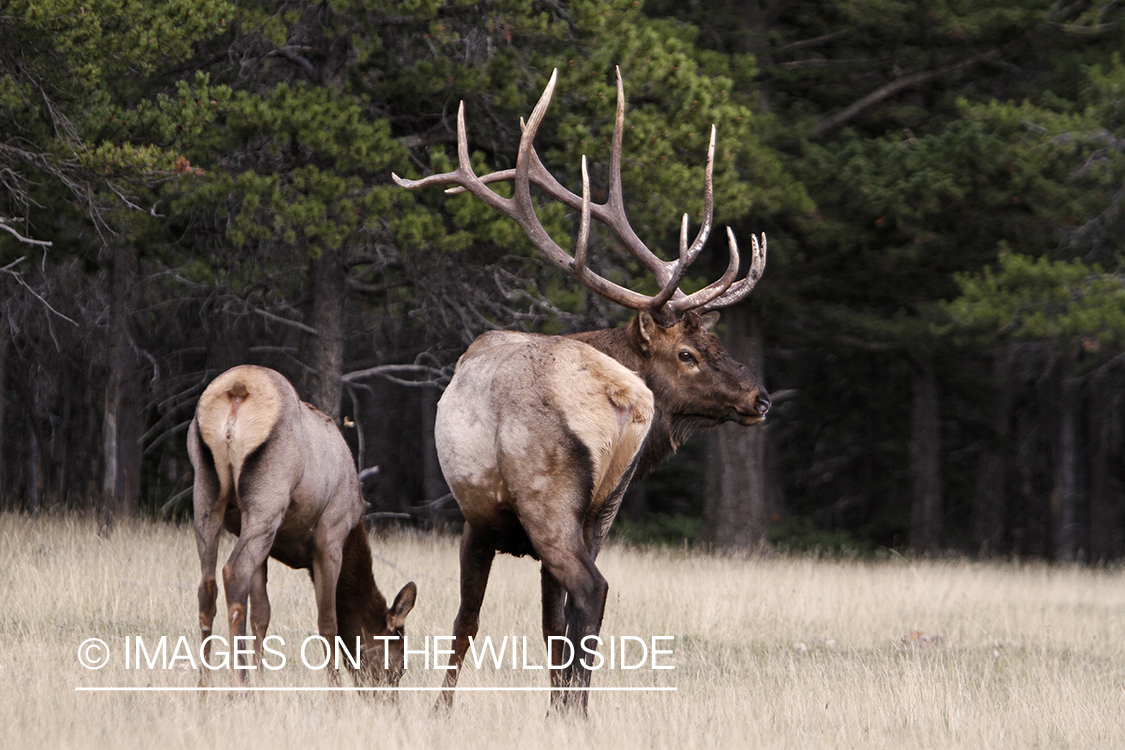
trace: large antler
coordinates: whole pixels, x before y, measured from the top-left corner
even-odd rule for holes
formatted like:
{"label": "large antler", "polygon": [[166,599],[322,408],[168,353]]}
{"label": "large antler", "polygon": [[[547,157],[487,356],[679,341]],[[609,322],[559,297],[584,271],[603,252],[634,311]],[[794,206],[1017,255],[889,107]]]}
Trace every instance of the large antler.
{"label": "large antler", "polygon": [[[713,212],[713,187],[712,180],[716,129],[712,125],[704,185],[704,219],[695,240],[688,245],[688,214],[682,216],[678,258],[674,261],[662,261],[636,236],[625,215],[621,182],[621,162],[624,116],[624,91],[619,67],[617,71],[617,106],[610,160],[609,195],[604,205],[591,202],[585,155],[581,164],[583,187],[581,197],[567,190],[545,169],[532,144],[549,105],[558,76],[555,69],[527,124],[521,120],[522,134],[515,168],[477,176],[471,166],[464,116],[464,102],[459,107],[457,119],[458,168],[452,172],[432,175],[420,180],[407,180],[391,174],[397,184],[410,190],[433,185],[454,185],[447,192],[467,190],[493,208],[517,222],[535,245],[557,265],[580,280],[583,284],[605,298],[635,310],[647,310],[657,318],[674,321],[690,310],[710,311],[740,301],[751,291],[765,268],[766,240],[752,236],[753,252],[747,276],[735,283],[740,258],[733,232],[727,228],[730,257],[727,270],[720,279],[688,296],[678,288],[690,264],[696,259],[711,233]],[[654,274],[661,290],[653,297],[630,290],[599,276],[585,264],[590,217],[606,224],[626,249]],[[573,257],[550,238],[536,215],[530,192],[532,182],[554,199],[581,212],[580,228]],[[505,199],[487,187],[488,183],[511,180],[514,184],[514,197]]]}

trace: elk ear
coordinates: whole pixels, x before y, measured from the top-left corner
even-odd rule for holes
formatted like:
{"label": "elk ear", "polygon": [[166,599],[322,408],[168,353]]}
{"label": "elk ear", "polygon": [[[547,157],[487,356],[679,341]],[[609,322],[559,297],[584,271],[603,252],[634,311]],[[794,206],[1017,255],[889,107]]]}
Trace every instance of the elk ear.
{"label": "elk ear", "polygon": [[717,311],[711,311],[701,316],[702,332],[709,332],[718,322],[721,314]]}
{"label": "elk ear", "polygon": [[656,329],[657,323],[650,313],[646,310],[639,311],[635,320],[638,333],[638,343],[642,351],[647,355],[651,350],[653,337]]}
{"label": "elk ear", "polygon": [[388,612],[387,617],[387,623],[389,630],[394,631],[403,627],[406,617],[414,606],[417,592],[417,587],[413,582],[409,582],[403,588],[396,597],[392,606]]}

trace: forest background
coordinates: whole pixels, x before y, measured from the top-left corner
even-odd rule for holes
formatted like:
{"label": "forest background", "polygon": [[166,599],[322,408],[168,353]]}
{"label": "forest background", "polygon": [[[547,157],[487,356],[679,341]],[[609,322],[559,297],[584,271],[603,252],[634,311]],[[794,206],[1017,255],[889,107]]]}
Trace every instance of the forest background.
{"label": "forest background", "polygon": [[[764,428],[723,427],[696,437],[673,460],[630,491],[617,526],[625,536],[729,548],[899,549],[1102,562],[1125,556],[1125,41],[1125,4],[1112,0],[857,1],[587,0],[228,2],[221,0],[3,0],[0,13],[0,505],[9,511],[97,513],[107,533],[122,516],[191,513],[185,431],[199,393],[218,372],[245,361],[275,367],[292,379],[302,396],[336,419],[356,453],[373,522],[431,527],[459,523],[433,451],[433,410],[459,354],[484,329],[511,328],[557,333],[621,324],[629,313],[597,298],[536,254],[514,225],[469,196],[400,190],[389,173],[415,177],[451,168],[457,105],[463,101],[477,171],[512,167],[521,126],[555,67],[561,78],[537,144],[547,166],[575,190],[581,153],[591,160],[594,195],[605,189],[617,65],[628,97],[623,175],[629,219],[650,246],[674,250],[681,213],[699,221],[708,128],[716,124],[715,219],[744,240],[763,230],[770,237],[767,271],[749,300],[724,312],[719,332],[729,351],[758,372],[776,401]],[[597,236],[590,261],[601,274],[651,293],[653,281],[606,236]],[[567,247],[578,217],[546,201],[539,212],[552,235]],[[722,238],[706,249],[689,284],[717,277],[727,258]]]}

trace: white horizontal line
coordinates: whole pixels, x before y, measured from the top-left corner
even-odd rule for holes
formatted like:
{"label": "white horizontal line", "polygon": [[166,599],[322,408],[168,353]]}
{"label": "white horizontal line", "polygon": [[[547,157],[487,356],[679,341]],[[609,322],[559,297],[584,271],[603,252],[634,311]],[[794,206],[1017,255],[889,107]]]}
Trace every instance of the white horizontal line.
{"label": "white horizontal line", "polygon": [[296,687],[288,686],[266,687],[177,687],[143,686],[131,687],[127,686],[87,687],[75,686],[75,692],[442,692],[446,691],[461,692],[538,692],[557,691],[580,692],[676,692],[677,687],[639,687],[635,686],[617,687],[565,687],[561,688],[543,687],[459,687],[452,688],[436,687]]}

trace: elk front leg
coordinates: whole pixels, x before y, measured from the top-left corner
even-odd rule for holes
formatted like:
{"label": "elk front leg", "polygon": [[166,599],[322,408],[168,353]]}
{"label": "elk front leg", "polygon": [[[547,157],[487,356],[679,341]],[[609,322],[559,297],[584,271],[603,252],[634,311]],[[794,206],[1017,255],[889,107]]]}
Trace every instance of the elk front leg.
{"label": "elk front leg", "polygon": [[466,523],[463,531],[460,548],[460,606],[453,626],[454,651],[443,681],[443,691],[434,709],[448,709],[452,706],[453,696],[452,688],[456,687],[462,662],[469,646],[469,638],[476,636],[479,626],[479,614],[495,553],[494,548]]}

